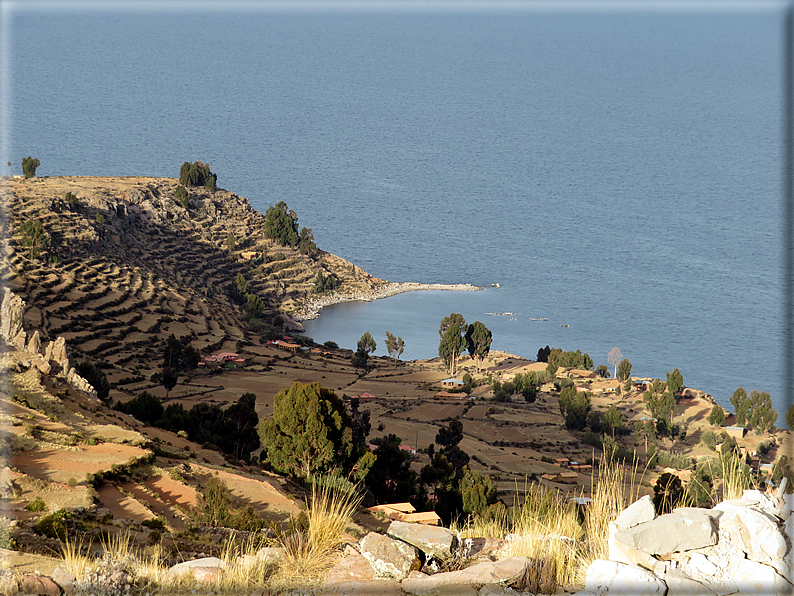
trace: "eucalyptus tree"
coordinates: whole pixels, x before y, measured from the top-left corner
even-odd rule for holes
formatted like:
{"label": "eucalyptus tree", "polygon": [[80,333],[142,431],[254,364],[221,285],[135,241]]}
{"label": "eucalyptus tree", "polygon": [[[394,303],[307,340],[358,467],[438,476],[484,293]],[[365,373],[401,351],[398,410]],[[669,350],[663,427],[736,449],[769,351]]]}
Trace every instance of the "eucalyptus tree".
{"label": "eucalyptus tree", "polygon": [[464,335],[467,329],[465,319],[461,314],[453,313],[441,320],[439,331],[440,340],[439,349],[439,355],[442,359],[445,365],[449,367],[449,374],[454,375],[457,369],[457,362],[465,346],[465,342]]}
{"label": "eucalyptus tree", "polygon": [[466,347],[475,364],[478,373],[482,367],[483,362],[489,352],[492,341],[492,333],[482,322],[478,321],[468,326],[465,336]]}
{"label": "eucalyptus tree", "polygon": [[400,337],[396,337],[388,331],[386,331],[386,346],[390,356],[396,360],[398,360],[404,350],[405,344],[404,340]]}

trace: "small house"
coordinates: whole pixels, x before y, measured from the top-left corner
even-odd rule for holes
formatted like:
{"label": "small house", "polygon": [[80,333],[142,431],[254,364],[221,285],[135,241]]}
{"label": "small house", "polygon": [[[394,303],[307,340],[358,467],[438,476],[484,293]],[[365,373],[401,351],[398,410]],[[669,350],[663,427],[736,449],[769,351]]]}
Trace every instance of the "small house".
{"label": "small house", "polygon": [[550,482],[569,484],[576,483],[578,479],[578,472],[561,472],[554,474],[544,474],[540,477]]}
{"label": "small house", "polygon": [[740,439],[744,437],[746,433],[746,429],[742,427],[736,426],[732,426],[728,427],[725,427],[721,430],[724,430],[728,436],[738,439]]}
{"label": "small house", "polygon": [[436,526],[439,525],[440,518],[434,511],[426,512],[416,512],[415,508],[409,503],[394,503],[390,504],[377,505],[366,509],[368,512],[385,514],[389,519],[411,523],[417,523]]}
{"label": "small house", "polygon": [[464,383],[463,381],[458,379],[453,378],[449,378],[441,381],[440,382],[441,385],[447,387],[463,387]]}
{"label": "small house", "polygon": [[554,459],[554,464],[559,466],[562,467],[567,468],[569,464],[569,459],[564,457],[559,457]]}

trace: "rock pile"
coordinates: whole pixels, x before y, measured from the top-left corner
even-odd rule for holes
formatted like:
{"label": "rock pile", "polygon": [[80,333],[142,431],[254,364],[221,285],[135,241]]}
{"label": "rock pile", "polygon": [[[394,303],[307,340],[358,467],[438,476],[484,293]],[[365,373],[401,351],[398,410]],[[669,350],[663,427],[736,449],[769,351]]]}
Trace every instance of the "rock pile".
{"label": "rock pile", "polygon": [[41,339],[38,331],[34,332],[29,340],[22,324],[25,302],[8,288],[4,288],[3,298],[0,304],[0,337],[7,345],[17,348],[24,358],[21,364],[27,368],[34,367],[43,374],[47,375],[55,373],[63,377],[70,385],[94,398],[98,398],[95,389],[87,380],[80,376],[72,366],[67,352],[65,339],[61,337],[48,343],[43,353]]}
{"label": "rock pile", "polygon": [[680,594],[714,595],[751,594],[774,596],[793,593],[791,552],[792,540],[791,495],[772,496],[756,490],[745,490],[741,499],[723,501],[711,509],[691,508],[675,508],[672,513],[656,516],[649,496],[643,497],[624,510],[609,526],[609,560],[596,560],[587,569],[585,590],[575,596],[586,596],[655,594],[673,596]]}
{"label": "rock pile", "polygon": [[[441,595],[484,596],[488,594],[516,594],[509,586],[521,587],[532,561],[519,556],[496,561],[496,553],[505,541],[467,540],[460,544],[453,532],[445,528],[393,521],[385,535],[371,532],[359,541],[358,548],[348,545],[344,557],[327,575],[321,594],[325,596],[351,594],[377,594],[385,596],[408,594],[423,596]],[[439,568],[451,570],[438,572]]]}

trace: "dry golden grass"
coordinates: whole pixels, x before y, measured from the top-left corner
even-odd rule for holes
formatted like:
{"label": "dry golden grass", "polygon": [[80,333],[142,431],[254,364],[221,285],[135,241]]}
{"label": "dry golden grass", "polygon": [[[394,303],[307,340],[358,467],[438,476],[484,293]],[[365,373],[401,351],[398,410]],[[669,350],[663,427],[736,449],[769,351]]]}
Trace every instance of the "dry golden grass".
{"label": "dry golden grass", "polygon": [[722,500],[738,499],[742,497],[744,490],[751,488],[752,482],[749,472],[748,466],[744,463],[738,453],[732,452],[723,455],[720,459],[722,470]]}
{"label": "dry golden grass", "polygon": [[293,589],[311,589],[319,586],[328,570],[333,563],[335,554],[342,542],[344,533],[351,522],[362,497],[356,494],[350,495],[322,487],[313,489],[306,513],[294,521],[290,532],[281,535],[278,540],[285,550],[285,558],[268,582],[268,588],[278,593]]}
{"label": "dry golden grass", "polygon": [[564,495],[533,484],[526,485],[520,498],[517,490],[516,506],[511,509],[491,511],[487,516],[477,516],[457,530],[462,538],[484,537],[499,538],[510,535],[506,547],[499,553],[500,557],[522,556],[531,560],[519,587],[535,592],[554,593],[558,586],[583,581],[587,566],[595,559],[608,557],[608,525],[627,505],[639,496],[640,482],[645,470],[639,471],[637,462],[626,472],[622,466],[611,460],[603,459],[599,465],[598,473],[591,489],[592,501],[587,507],[583,523],[575,504]]}

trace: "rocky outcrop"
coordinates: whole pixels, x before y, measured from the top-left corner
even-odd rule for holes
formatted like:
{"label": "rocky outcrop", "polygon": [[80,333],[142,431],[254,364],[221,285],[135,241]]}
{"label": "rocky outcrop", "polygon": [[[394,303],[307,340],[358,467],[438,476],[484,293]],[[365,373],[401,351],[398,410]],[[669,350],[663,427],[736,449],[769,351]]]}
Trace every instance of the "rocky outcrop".
{"label": "rocky outcrop", "polygon": [[793,593],[791,558],[792,552],[791,495],[783,495],[782,491],[775,497],[756,490],[746,490],[741,499],[722,502],[711,509],[685,508],[675,509],[672,513],[648,519],[647,503],[636,502],[619,515],[615,522],[610,522],[609,541],[609,560],[595,560],[588,569],[585,590],[577,596],[645,594],[665,594],[672,596],[679,594],[737,594],[780,595]]}
{"label": "rocky outcrop", "polygon": [[38,330],[33,333],[29,340],[22,324],[25,307],[25,302],[7,288],[4,288],[3,299],[0,305],[0,335],[7,345],[14,347],[22,353],[24,366],[28,367],[33,366],[43,374],[48,375],[52,373],[61,375],[70,385],[94,398],[98,398],[95,389],[89,382],[78,374],[72,366],[66,347],[66,342],[63,337],[59,337],[54,341],[50,341],[42,354],[42,341]]}
{"label": "rocky outcrop", "polygon": [[9,345],[24,349],[26,336],[23,326],[23,316],[25,305],[24,300],[12,292],[8,288],[4,288],[2,304],[0,304],[0,337]]}

